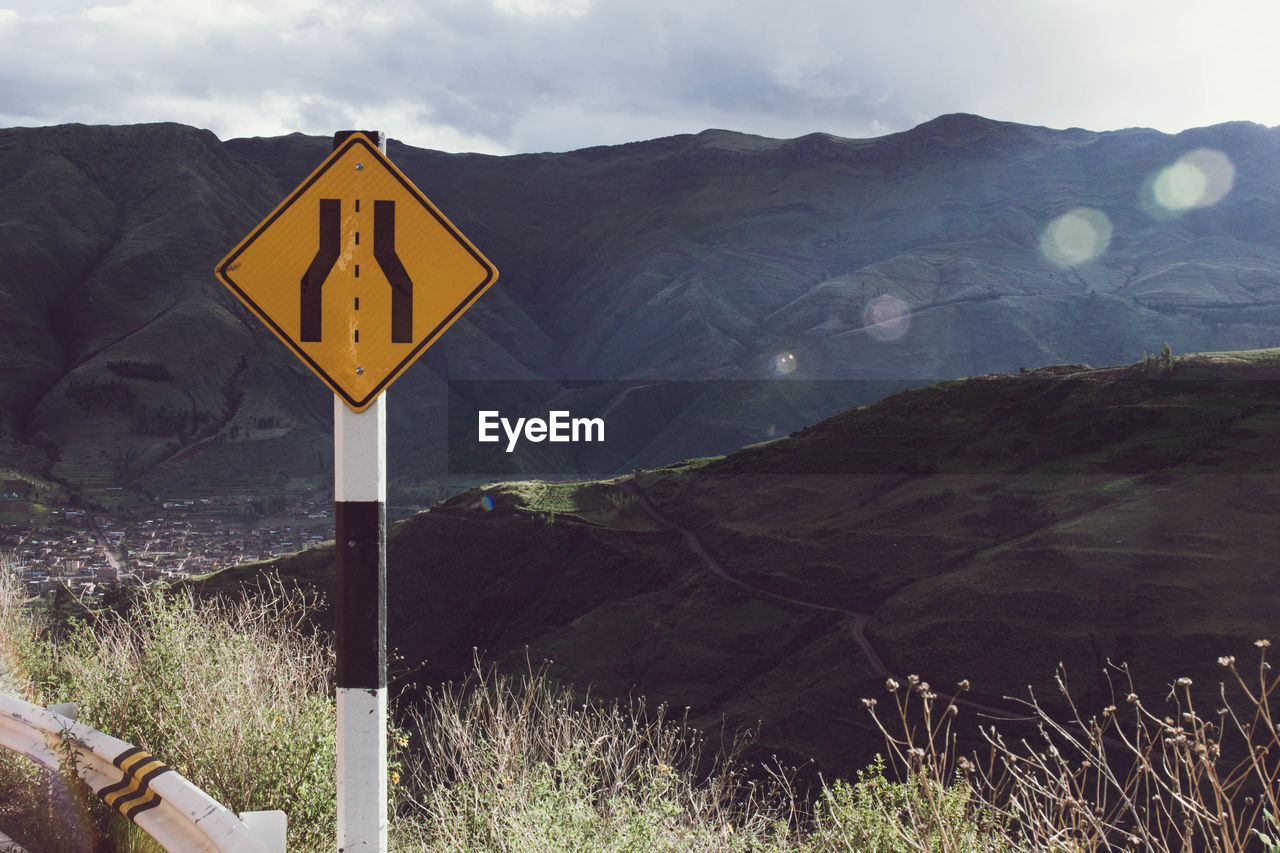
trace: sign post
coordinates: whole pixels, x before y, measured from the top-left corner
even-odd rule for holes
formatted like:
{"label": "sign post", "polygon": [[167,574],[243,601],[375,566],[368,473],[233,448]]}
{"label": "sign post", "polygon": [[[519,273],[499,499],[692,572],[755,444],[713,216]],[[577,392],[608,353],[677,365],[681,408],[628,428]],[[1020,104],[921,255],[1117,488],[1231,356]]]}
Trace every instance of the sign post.
{"label": "sign post", "polygon": [[431,345],[497,278],[497,270],[385,156],[385,139],[380,132],[343,131],[335,134],[333,152],[217,265],[216,274],[260,319],[334,391],[337,708],[337,844],[339,852],[387,850],[386,521],[385,388]]}
{"label": "sign post", "polygon": [[335,395],[334,408],[336,589],[337,829],[339,853],[355,850],[386,851],[387,847],[387,693],[386,670],[386,513],[385,394],[360,413],[352,410]]}

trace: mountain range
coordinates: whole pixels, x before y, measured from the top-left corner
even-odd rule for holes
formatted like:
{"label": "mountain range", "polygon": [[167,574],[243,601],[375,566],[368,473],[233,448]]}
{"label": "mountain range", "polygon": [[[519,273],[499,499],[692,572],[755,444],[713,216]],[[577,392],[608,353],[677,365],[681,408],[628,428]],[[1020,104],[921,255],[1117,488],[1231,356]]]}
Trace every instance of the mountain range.
{"label": "mountain range", "polygon": [[[388,155],[498,267],[501,279],[389,392],[392,481],[409,485],[457,468],[447,438],[448,384],[466,380],[542,381],[621,380],[649,386],[684,380],[710,381],[719,395],[681,394],[628,414],[637,446],[606,462],[614,471],[652,466],[780,435],[868,399],[867,379],[897,387],[1054,363],[1125,364],[1168,343],[1178,352],[1267,347],[1280,317],[1280,131],[1234,122],[1172,135],[1141,129],[1101,132],[1030,127],[961,114],[944,116],[905,132],[858,141],[819,134],[781,141],[718,130],[581,151],[496,157],[421,150],[391,141]],[[323,481],[330,466],[331,395],[211,275],[216,261],[327,155],[331,140],[300,135],[221,141],[205,130],[159,124],[118,127],[67,126],[0,130],[0,367],[0,464],[91,491],[120,486],[153,494],[285,487]],[[822,381],[774,400],[760,383]],[[724,380],[747,380],[726,400]],[[569,470],[606,463],[570,459]]]}
{"label": "mountain range", "polygon": [[[699,724],[763,725],[759,748],[848,774],[865,765],[878,740],[857,700],[882,692],[885,677],[919,673],[941,687],[968,677],[988,710],[1030,685],[1047,697],[1060,661],[1083,701],[1108,702],[1107,662],[1131,661],[1144,696],[1183,674],[1212,687],[1217,655],[1242,653],[1273,624],[1275,351],[1280,299],[1280,131],[1240,122],[1182,132],[1052,130],[953,114],[880,139],[767,139],[719,130],[583,151],[496,157],[419,150],[391,141],[388,155],[500,269],[500,280],[388,393],[391,483],[405,489],[435,477],[492,470],[454,412],[511,401],[573,401],[581,416],[607,412],[624,449],[501,459],[502,482],[464,492],[395,527],[390,537],[391,639],[421,684],[461,676],[477,647],[507,665],[548,658],[556,674],[612,697],[636,691],[687,706]],[[299,136],[221,141],[206,131],[169,124],[0,130],[0,467],[47,478],[90,496],[119,487],[140,495],[277,492],[325,482],[331,469],[331,394],[212,276],[215,263],[329,153],[331,139]],[[333,555],[322,548],[275,562],[282,574],[327,588]],[[569,482],[521,479],[531,471],[606,475]],[[210,588],[241,584],[262,565],[215,575]]]}

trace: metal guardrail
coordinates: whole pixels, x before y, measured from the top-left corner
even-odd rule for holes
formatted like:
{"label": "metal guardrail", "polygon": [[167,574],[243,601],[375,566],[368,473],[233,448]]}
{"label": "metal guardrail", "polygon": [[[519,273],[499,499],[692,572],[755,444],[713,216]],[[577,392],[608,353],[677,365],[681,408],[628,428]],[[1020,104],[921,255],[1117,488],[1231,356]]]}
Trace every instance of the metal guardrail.
{"label": "metal guardrail", "polygon": [[2,832],[0,832],[0,853],[29,853],[23,848]]}
{"label": "metal guardrail", "polygon": [[211,853],[279,853],[268,848],[244,822],[178,773],[139,748],[77,722],[54,711],[0,693],[0,746],[22,753],[51,772],[60,772],[64,756],[71,756],[77,776],[110,805],[132,821],[168,851]]}

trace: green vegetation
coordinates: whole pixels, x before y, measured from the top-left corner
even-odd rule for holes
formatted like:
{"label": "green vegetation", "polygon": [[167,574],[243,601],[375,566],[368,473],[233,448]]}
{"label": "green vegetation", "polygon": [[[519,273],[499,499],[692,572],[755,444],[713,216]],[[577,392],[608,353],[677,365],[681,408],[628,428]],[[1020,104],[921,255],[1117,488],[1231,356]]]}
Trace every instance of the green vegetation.
{"label": "green vegetation", "polygon": [[[18,692],[39,703],[77,702],[82,722],[134,744],[142,745],[233,811],[285,807],[289,814],[290,850],[319,849],[332,841],[334,813],[335,716],[331,690],[332,653],[326,641],[301,629],[311,602],[273,586],[235,602],[197,600],[188,593],[146,592],[132,598],[127,617],[72,608],[51,611],[46,621],[23,609],[9,580],[0,588],[0,673],[8,670]],[[33,773],[0,774],[0,802],[36,804],[46,799]],[[86,815],[96,833],[132,848],[124,821],[95,800]],[[57,836],[65,816],[18,815],[42,844]],[[12,834],[16,821],[3,826]]]}
{"label": "green vegetation", "polygon": [[1159,354],[1155,355],[1144,353],[1140,366],[1142,373],[1157,373],[1168,374],[1174,371],[1174,362],[1171,348],[1167,341],[1163,345]]}
{"label": "green vegetation", "polygon": [[1190,359],[1203,360],[1223,359],[1238,360],[1258,364],[1269,364],[1280,363],[1280,348],[1264,348],[1266,349],[1243,350],[1199,353],[1189,356]]}
{"label": "green vegetation", "polygon": [[413,715],[411,748],[401,786],[400,833],[409,849],[429,851],[684,851],[793,850],[794,834],[789,824],[791,801],[779,785],[755,787],[730,758],[719,761],[707,776],[697,772],[703,741],[682,721],[668,720],[665,707],[648,713],[641,700],[624,709],[615,704],[579,700],[536,669],[518,681],[478,668],[471,681],[431,692],[423,709]]}
{"label": "green vegetation", "polygon": [[514,485],[511,496],[519,508],[534,513],[588,514],[620,509],[631,502],[624,499],[612,481],[605,482],[597,481],[562,482],[525,481]]}
{"label": "green vegetation", "polygon": [[[794,773],[776,763],[753,773],[739,760],[747,735],[709,761],[703,736],[666,710],[580,698],[534,666],[517,680],[477,665],[470,680],[431,691],[392,732],[393,839],[399,850],[623,853],[719,851],[726,853],[852,853],[856,851],[1243,850],[1258,843],[1274,851],[1280,801],[1280,740],[1273,711],[1280,683],[1266,659],[1269,643],[1260,640],[1257,674],[1247,674],[1231,656],[1219,660],[1225,683],[1210,691],[1208,711],[1189,678],[1179,678],[1165,702],[1150,704],[1122,684],[1115,702],[1093,716],[1055,717],[1034,700],[1025,703],[1040,735],[1007,739],[997,727],[982,726],[988,749],[962,756],[956,746],[966,682],[954,698],[942,697],[917,676],[887,682],[890,713],[882,716],[874,699],[862,700],[882,734],[887,755],[848,781],[825,783],[811,802],[799,792]],[[126,616],[83,613],[61,639],[24,606],[8,576],[0,587],[0,663],[6,689],[41,702],[76,700],[85,721],[154,752],[233,810],[280,807],[289,813],[291,851],[330,849],[334,832],[332,662],[327,643],[303,627],[309,601],[268,584],[235,605],[154,591],[139,595]],[[92,799],[79,821],[48,805],[50,787],[32,764],[0,755],[0,822],[17,840],[40,849],[68,849],[86,830],[103,850],[152,851],[151,842]]]}

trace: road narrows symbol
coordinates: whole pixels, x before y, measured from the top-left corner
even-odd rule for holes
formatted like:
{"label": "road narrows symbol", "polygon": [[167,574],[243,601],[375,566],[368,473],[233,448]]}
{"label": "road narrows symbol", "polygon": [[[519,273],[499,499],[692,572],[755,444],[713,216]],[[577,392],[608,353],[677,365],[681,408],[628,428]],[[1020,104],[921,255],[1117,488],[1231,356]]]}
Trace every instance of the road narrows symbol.
{"label": "road narrows symbol", "polygon": [[[322,340],[323,286],[340,255],[341,201],[337,199],[319,199],[318,250],[301,280],[301,319],[300,340],[304,342],[318,342]],[[413,282],[396,252],[396,213],[394,200],[375,200],[374,205],[374,258],[385,275],[392,290],[391,313],[391,342],[396,343],[413,343]],[[354,276],[359,277],[359,264],[354,266]]]}
{"label": "road narrows symbol", "polygon": [[413,286],[411,278],[396,253],[396,236],[395,232],[396,212],[395,201],[375,200],[374,205],[374,256],[392,288],[391,339],[393,343],[409,343],[413,341],[412,331],[413,309]]}
{"label": "road narrows symbol", "polygon": [[322,293],[323,284],[340,255],[340,227],[341,199],[319,199],[319,240],[317,252],[301,280],[300,340],[304,342],[317,342],[321,341]]}
{"label": "road narrows symbol", "polygon": [[218,278],[354,411],[363,411],[495,281],[498,271],[382,152],[366,133],[351,134],[216,266]]}

